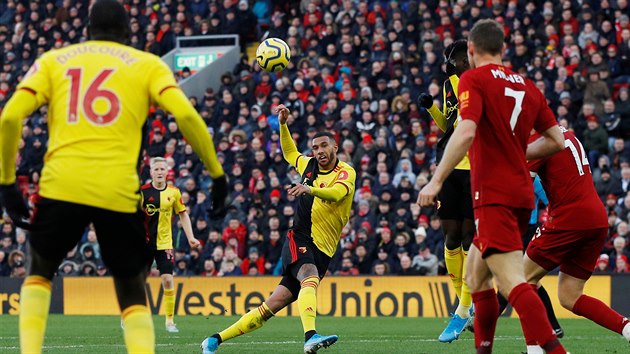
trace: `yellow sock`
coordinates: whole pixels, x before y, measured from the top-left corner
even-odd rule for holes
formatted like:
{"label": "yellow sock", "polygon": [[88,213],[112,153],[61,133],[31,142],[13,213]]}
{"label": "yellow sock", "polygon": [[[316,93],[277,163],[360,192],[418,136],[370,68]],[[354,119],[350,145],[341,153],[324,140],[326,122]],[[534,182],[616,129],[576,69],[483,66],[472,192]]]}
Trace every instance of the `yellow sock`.
{"label": "yellow sock", "polygon": [[320,281],[319,277],[315,276],[309,276],[301,282],[301,289],[298,295],[297,303],[300,316],[303,325],[304,333],[311,331],[315,331],[315,323],[317,306],[316,291]]}
{"label": "yellow sock", "polygon": [[164,302],[166,321],[168,323],[172,323],[173,321],[174,316],[175,300],[175,290],[173,289],[164,289]]}
{"label": "yellow sock", "polygon": [[25,280],[21,289],[20,300],[20,307],[19,324],[21,353],[36,354],[41,353],[43,344],[50,303],[51,293],[51,281],[41,276],[28,276]]}
{"label": "yellow sock", "polygon": [[274,314],[264,302],[258,308],[251,310],[240,318],[238,321],[226,329],[219,333],[222,342],[253,331],[262,327],[267,320],[274,316]]}
{"label": "yellow sock", "polygon": [[152,318],[149,309],[144,305],[133,305],[123,310],[122,315],[124,326],[124,337],[128,354],[153,354],[155,350],[155,336]]}
{"label": "yellow sock", "polygon": [[464,306],[470,307],[472,304],[472,298],[470,294],[470,290],[465,280],[466,273],[466,269],[465,265],[467,259],[468,251],[462,251],[462,277],[463,281],[462,286],[462,294],[460,299],[460,303]]}
{"label": "yellow sock", "polygon": [[457,297],[461,299],[462,285],[462,258],[461,256],[462,248],[460,245],[458,248],[451,250],[445,247],[444,251],[446,268],[456,292]]}

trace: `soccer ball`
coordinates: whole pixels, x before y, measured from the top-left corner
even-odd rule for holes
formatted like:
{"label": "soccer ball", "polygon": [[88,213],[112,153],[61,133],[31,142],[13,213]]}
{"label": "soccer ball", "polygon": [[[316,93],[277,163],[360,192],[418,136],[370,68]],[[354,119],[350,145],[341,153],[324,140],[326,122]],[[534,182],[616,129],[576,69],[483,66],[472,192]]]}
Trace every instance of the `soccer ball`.
{"label": "soccer ball", "polygon": [[277,72],[286,68],[289,63],[291,54],[289,46],[282,40],[277,38],[268,38],[259,45],[256,52],[256,58],[258,63],[262,69],[268,72]]}

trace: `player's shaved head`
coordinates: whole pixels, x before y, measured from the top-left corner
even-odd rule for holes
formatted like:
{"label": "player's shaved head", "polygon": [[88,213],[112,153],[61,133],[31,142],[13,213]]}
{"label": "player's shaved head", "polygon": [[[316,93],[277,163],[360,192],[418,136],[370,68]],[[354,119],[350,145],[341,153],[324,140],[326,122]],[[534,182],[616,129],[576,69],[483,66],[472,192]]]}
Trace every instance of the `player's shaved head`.
{"label": "player's shaved head", "polygon": [[477,22],[472,29],[469,36],[469,41],[473,43],[476,52],[479,54],[500,55],[502,51],[504,43],[504,38],[505,36],[503,28],[497,21],[489,19],[485,19]]}
{"label": "player's shaved head", "polygon": [[127,12],[121,3],[115,0],[97,0],[90,9],[88,29],[90,38],[96,40],[104,40],[124,43],[127,39],[129,32],[129,21]]}
{"label": "player's shaved head", "polygon": [[445,61],[449,62],[452,60],[458,60],[467,57],[467,40],[463,39],[458,39],[460,40],[455,41],[449,45],[444,49],[444,53]]}

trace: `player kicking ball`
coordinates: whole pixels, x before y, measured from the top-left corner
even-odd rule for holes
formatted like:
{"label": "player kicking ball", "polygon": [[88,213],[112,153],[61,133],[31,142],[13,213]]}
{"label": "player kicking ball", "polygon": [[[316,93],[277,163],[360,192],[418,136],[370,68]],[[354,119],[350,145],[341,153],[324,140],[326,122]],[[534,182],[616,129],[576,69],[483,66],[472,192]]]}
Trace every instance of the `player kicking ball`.
{"label": "player kicking ball", "polygon": [[349,219],[355,187],[356,171],[350,166],[336,157],[338,146],[332,134],[325,132],[318,133],[311,139],[311,146],[314,157],[307,157],[298,152],[286,123],[289,115],[289,110],[283,105],[279,105],[277,111],[279,116],[281,145],[285,160],[295,167],[302,177],[301,183],[288,187],[287,194],[298,198],[298,205],[294,220],[293,227],[288,233],[282,252],[283,277],[271,296],[257,308],[249,311],[230,327],[207,338],[200,345],[204,354],[214,354],[222,342],[258,329],[277,312],[296,301],[305,335],[304,353],[314,353],[335,343],[339,337],[335,335],[325,336],[318,334],[315,328],[317,305],[317,289],[337,248],[342,230]]}
{"label": "player kicking ball", "polygon": [[[572,132],[562,128],[566,148],[561,152],[548,158],[529,162],[530,171],[537,172],[547,193],[549,204],[549,217],[529,244],[524,259],[525,274],[529,283],[536,286],[547,273],[559,266],[558,294],[561,305],[577,315],[585,317],[605,328],[622,335],[630,342],[630,323],[628,319],[616,312],[599,300],[583,294],[584,285],[591,276],[608,233],[608,225],[607,214],[594,186],[588,160],[582,145]],[[525,332],[528,354],[543,354],[543,349]],[[540,136],[533,135],[532,140]]]}

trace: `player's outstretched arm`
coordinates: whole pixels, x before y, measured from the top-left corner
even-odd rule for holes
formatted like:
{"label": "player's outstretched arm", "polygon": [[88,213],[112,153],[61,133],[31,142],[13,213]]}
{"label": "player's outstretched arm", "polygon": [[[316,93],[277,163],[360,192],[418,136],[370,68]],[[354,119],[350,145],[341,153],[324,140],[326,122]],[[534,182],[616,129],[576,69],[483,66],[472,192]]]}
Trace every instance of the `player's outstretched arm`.
{"label": "player's outstretched arm", "polygon": [[39,103],[35,94],[25,89],[19,89],[10,99],[2,112],[0,119],[0,141],[3,141],[0,145],[1,154],[0,177],[0,184],[6,185],[14,183],[16,178],[15,174],[16,170],[16,161],[23,121],[34,111],[39,107]]}
{"label": "player's outstretched arm", "polygon": [[209,211],[211,218],[221,218],[225,213],[226,209],[225,205],[228,192],[228,183],[223,169],[217,158],[215,148],[207,127],[201,118],[181,89],[176,86],[171,86],[161,91],[163,92],[155,99],[160,106],[173,114],[180,129],[185,137],[204,164],[210,175],[213,179],[212,196],[212,205]]}
{"label": "player's outstretched arm", "polygon": [[526,155],[526,160],[536,160],[550,156],[564,149],[564,137],[559,126],[555,125],[542,133],[542,138],[539,139],[529,144],[527,148]]}
{"label": "player's outstretched arm", "polygon": [[[425,93],[421,93],[417,99],[418,103],[428,111],[432,118],[436,123],[440,130],[446,131],[447,123],[445,115],[434,103],[432,95]],[[446,105],[443,106],[446,107]]]}
{"label": "player's outstretched arm", "polygon": [[16,226],[28,229],[30,214],[21,193],[16,184],[16,163],[19,141],[21,136],[22,122],[36,109],[42,104],[41,98],[38,100],[36,93],[28,89],[18,89],[8,102],[0,116],[0,155],[1,162],[0,167],[0,191],[2,203],[13,222]]}
{"label": "player's outstretched arm", "polygon": [[211,177],[214,179],[225,175],[223,169],[217,158],[215,148],[207,127],[182,90],[177,87],[171,87],[162,92],[157,101],[160,106],[171,113],[174,117],[180,129],[185,137],[206,167]]}
{"label": "player's outstretched arm", "polygon": [[322,188],[318,187],[310,187],[312,195],[321,199],[332,202],[337,202],[343,199],[349,192],[349,190],[347,186],[341,183],[336,183],[331,186]]}
{"label": "player's outstretched arm", "polygon": [[297,160],[301,155],[298,150],[293,139],[286,123],[288,118],[289,112],[288,108],[283,105],[278,105],[277,110],[280,126],[280,137],[281,147],[283,154],[284,159],[291,165],[297,168]]}

